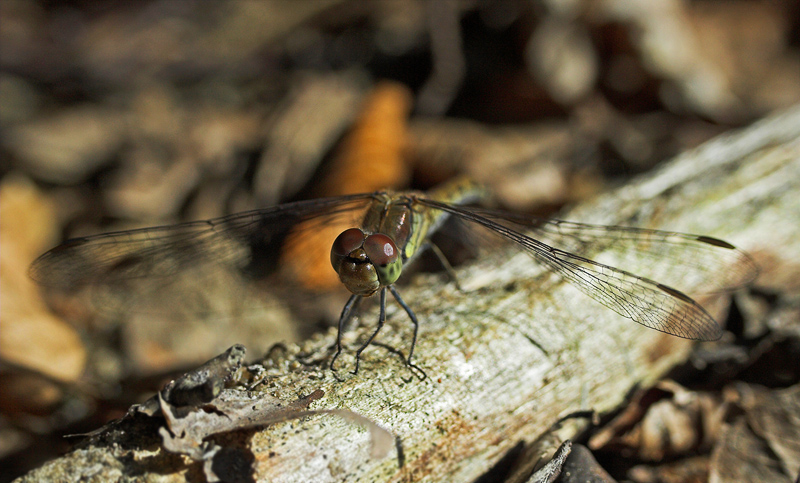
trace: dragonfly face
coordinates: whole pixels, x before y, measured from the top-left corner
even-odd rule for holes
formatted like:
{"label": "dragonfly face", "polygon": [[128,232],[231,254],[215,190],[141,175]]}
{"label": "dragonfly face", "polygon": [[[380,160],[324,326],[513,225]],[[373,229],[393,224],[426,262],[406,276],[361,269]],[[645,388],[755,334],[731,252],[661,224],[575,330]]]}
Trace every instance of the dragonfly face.
{"label": "dragonfly face", "polygon": [[381,288],[393,284],[400,276],[403,261],[395,242],[387,235],[380,233],[368,235],[358,228],[351,228],[341,233],[333,243],[331,251],[331,262],[340,279],[349,291],[356,295],[367,296],[372,295]]}
{"label": "dragonfly face", "polygon": [[[415,255],[427,235],[433,219],[432,210],[425,210],[417,204],[413,196],[384,193],[377,193],[365,214],[361,228],[351,228],[341,233],[333,243],[331,251],[331,262],[341,281],[352,294],[363,296],[372,295],[380,289],[394,284],[400,276],[404,263]],[[438,212],[435,217],[445,217],[446,213]]]}

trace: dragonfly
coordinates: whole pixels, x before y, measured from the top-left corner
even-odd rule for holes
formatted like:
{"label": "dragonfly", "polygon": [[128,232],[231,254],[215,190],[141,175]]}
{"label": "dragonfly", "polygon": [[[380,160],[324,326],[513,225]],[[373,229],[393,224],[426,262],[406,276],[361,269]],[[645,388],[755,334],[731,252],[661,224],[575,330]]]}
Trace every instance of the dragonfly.
{"label": "dragonfly", "polygon": [[[90,286],[111,285],[134,280],[145,284],[179,275],[200,263],[211,263],[253,279],[270,273],[277,257],[319,264],[310,254],[326,250],[320,243],[330,246],[330,262],[340,281],[351,293],[339,316],[335,354],[329,363],[332,371],[343,349],[342,334],[362,299],[378,294],[379,308],[377,326],[355,352],[355,374],[358,370],[362,352],[371,344],[385,323],[387,291],[398,302],[413,324],[413,334],[406,362],[411,366],[420,322],[395,286],[405,267],[428,247],[439,252],[429,239],[449,218],[464,221],[512,245],[596,301],[620,315],[646,327],[681,338],[705,341],[720,339],[722,331],[715,319],[696,301],[679,288],[588,258],[594,247],[600,245],[613,251],[658,261],[675,280],[686,281],[716,291],[732,290],[754,279],[759,269],[749,255],[726,241],[707,236],[632,227],[598,225],[551,219],[473,206],[487,195],[483,188],[467,179],[457,179],[427,193],[383,191],[293,202],[208,220],[107,233],[68,240],[40,256],[31,266],[30,275],[41,284],[66,290]],[[331,234],[323,242],[311,235],[318,232]],[[296,244],[304,248],[287,251]]]}

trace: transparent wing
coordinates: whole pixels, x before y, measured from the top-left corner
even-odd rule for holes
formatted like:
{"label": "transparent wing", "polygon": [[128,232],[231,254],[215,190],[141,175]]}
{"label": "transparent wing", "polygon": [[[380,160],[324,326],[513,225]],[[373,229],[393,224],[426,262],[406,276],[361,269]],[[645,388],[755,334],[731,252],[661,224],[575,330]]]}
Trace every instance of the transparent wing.
{"label": "transparent wing", "polygon": [[[39,257],[30,267],[30,276],[43,285],[66,291],[73,291],[92,286],[123,287],[130,292],[130,298],[145,290],[166,299],[175,294],[163,293],[165,287],[176,290],[186,281],[196,286],[198,281],[225,272],[235,277],[262,278],[275,269],[278,259],[283,253],[282,244],[293,228],[302,225],[304,232],[311,234],[337,222],[358,223],[360,215],[372,199],[372,195],[362,194],[284,204],[271,208],[240,213],[211,220],[109,233],[69,240]],[[326,255],[333,238],[314,241]]]}
{"label": "transparent wing", "polygon": [[617,265],[642,267],[641,275],[668,285],[699,293],[710,293],[732,290],[753,281],[758,273],[757,266],[750,256],[725,241],[705,236],[667,231],[618,226],[610,226],[580,223],[555,219],[546,219],[478,208],[469,210],[477,214],[485,213],[486,217],[507,225],[542,242],[580,256],[602,262],[598,256],[614,260]]}
{"label": "transparent wing", "polygon": [[[648,266],[655,272],[671,272],[670,280],[690,281],[706,289],[720,290],[738,286],[754,278],[757,273],[756,266],[749,256],[724,241],[702,236],[662,231],[620,227],[610,227],[536,218],[487,209],[453,206],[426,199],[419,199],[422,204],[445,211],[478,224],[515,243],[539,262],[609,309],[646,327],[688,339],[713,340],[720,338],[721,329],[714,319],[695,301],[676,288],[591,259],[584,255],[610,250],[628,256],[648,257]],[[537,236],[562,243],[570,251],[551,246],[533,237]]]}
{"label": "transparent wing", "polygon": [[[320,321],[333,319],[341,309],[338,293],[328,291],[329,287],[308,286],[304,277],[311,268],[328,275],[341,287],[329,261],[330,246],[340,230],[360,223],[363,212],[372,200],[371,195],[354,195],[294,203],[204,221],[104,234],[70,240],[46,253],[34,262],[30,270],[32,277],[52,290],[66,293],[69,297],[55,297],[54,302],[69,302],[63,308],[81,307],[84,301],[90,302],[102,327],[114,327],[129,367],[145,372],[202,361],[235,343],[245,340],[252,346],[264,348],[278,341],[294,341]],[[298,260],[306,264],[294,267]]]}

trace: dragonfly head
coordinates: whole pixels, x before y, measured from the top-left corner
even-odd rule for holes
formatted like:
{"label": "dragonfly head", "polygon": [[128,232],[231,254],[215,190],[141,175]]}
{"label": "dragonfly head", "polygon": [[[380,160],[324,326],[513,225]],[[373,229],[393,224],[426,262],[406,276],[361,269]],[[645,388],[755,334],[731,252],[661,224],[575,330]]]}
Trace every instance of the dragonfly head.
{"label": "dragonfly head", "polygon": [[392,284],[399,278],[402,267],[402,261],[399,250],[391,237],[379,233],[367,235],[358,228],[351,228],[341,233],[334,242],[331,251],[331,262],[341,281],[355,295],[371,295],[381,288]]}

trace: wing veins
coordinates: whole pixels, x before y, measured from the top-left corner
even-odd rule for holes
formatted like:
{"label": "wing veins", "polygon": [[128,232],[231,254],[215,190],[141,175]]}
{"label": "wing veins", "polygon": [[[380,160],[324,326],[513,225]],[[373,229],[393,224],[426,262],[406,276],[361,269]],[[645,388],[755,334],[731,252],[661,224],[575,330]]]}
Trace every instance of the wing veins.
{"label": "wing veins", "polygon": [[556,248],[493,221],[485,215],[496,215],[488,209],[474,212],[470,209],[448,205],[433,200],[421,199],[422,203],[474,222],[519,245],[530,255],[597,302],[619,314],[649,328],[688,339],[713,340],[720,338],[721,331],[715,320],[696,302],[678,290],[661,284],[645,277]]}
{"label": "wing veins", "polygon": [[[34,261],[29,271],[32,278],[41,284],[69,290],[110,280],[169,275],[202,256],[212,263],[223,264],[235,262],[255,236],[269,237],[303,221],[323,218],[330,219],[355,211],[373,197],[373,194],[356,194],[337,197],[295,202],[264,209],[242,212],[207,220],[113,232],[71,239],[47,252]],[[116,274],[111,273],[120,266],[127,270]],[[204,249],[213,253],[201,253]]]}

